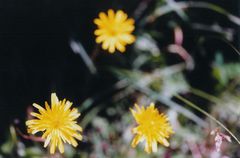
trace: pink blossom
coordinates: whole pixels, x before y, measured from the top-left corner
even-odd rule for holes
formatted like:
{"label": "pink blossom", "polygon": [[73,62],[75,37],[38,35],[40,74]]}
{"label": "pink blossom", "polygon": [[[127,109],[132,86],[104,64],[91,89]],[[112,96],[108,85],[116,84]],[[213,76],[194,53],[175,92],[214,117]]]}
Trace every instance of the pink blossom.
{"label": "pink blossom", "polygon": [[218,128],[216,129],[210,132],[212,133],[209,134],[214,135],[215,135],[215,140],[214,138],[215,142],[216,151],[219,152],[221,151],[221,146],[223,141],[225,140],[229,142],[231,142],[231,137],[225,134],[221,133],[219,129]]}

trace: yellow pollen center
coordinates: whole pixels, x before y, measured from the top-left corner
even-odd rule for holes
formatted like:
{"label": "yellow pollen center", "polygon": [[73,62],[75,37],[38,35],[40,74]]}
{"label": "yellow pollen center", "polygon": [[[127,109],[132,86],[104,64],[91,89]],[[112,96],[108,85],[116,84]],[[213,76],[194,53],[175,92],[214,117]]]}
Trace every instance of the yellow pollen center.
{"label": "yellow pollen center", "polygon": [[116,36],[119,32],[118,26],[114,25],[115,26],[111,25],[113,26],[109,26],[109,34],[112,36]]}
{"label": "yellow pollen center", "polygon": [[57,119],[53,121],[52,124],[55,129],[58,129],[61,125],[61,121],[60,123],[59,119]]}
{"label": "yellow pollen center", "polygon": [[109,34],[114,37],[116,34],[117,33],[113,30],[109,30]]}

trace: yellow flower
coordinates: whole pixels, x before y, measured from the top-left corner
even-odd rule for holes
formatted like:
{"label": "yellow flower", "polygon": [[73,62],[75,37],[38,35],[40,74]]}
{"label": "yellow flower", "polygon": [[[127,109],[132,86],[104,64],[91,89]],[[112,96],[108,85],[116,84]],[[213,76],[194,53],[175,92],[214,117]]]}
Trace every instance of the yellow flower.
{"label": "yellow flower", "polygon": [[102,12],[99,13],[99,18],[94,19],[94,23],[98,26],[98,30],[97,28],[94,33],[97,36],[96,41],[98,43],[102,43],[102,47],[104,50],[108,50],[110,53],[114,53],[116,48],[117,49],[121,52],[125,52],[125,47],[127,44],[131,44],[135,41],[135,37],[131,34],[133,31],[135,27],[134,26],[134,20],[132,19],[128,19],[128,15],[121,10],[118,10],[115,14],[112,9],[108,9],[108,14],[106,14]]}
{"label": "yellow flower", "polygon": [[157,150],[157,142],[164,145],[165,146],[169,146],[169,142],[167,140],[172,133],[173,135],[173,131],[171,126],[166,115],[161,113],[160,115],[159,111],[155,108],[155,106],[152,102],[147,108],[141,107],[139,107],[136,103],[135,106],[136,110],[134,110],[130,108],[131,112],[135,119],[138,125],[138,126],[132,129],[133,134],[137,134],[136,135],[132,142],[132,147],[136,147],[138,143],[144,141],[145,139],[145,150],[147,153],[156,152]]}
{"label": "yellow flower", "polygon": [[71,105],[73,104],[65,99],[63,101],[59,101],[55,93],[51,93],[51,107],[49,106],[47,102],[45,102],[45,109],[39,105],[34,103],[33,106],[38,109],[39,113],[32,112],[31,115],[37,118],[35,119],[34,119],[26,121],[26,124],[28,128],[28,132],[32,134],[34,134],[38,132],[42,132],[43,133],[42,138],[45,139],[44,147],[47,147],[50,142],[50,152],[51,154],[55,153],[56,146],[62,154],[64,150],[63,142],[71,144],[75,147],[78,145],[77,141],[74,139],[82,140],[82,135],[78,132],[82,132],[82,128],[79,126],[75,120],[80,116],[80,114],[76,108],[70,109]]}

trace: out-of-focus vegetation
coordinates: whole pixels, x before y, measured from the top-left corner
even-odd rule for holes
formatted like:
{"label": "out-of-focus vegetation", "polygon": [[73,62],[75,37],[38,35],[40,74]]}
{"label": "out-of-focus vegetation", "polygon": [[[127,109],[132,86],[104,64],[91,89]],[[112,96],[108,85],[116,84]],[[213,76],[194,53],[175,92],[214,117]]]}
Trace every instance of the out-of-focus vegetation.
{"label": "out-of-focus vegetation", "polygon": [[[186,105],[180,100],[176,98],[174,94],[179,94],[199,106],[225,125],[235,136],[240,138],[239,132],[240,128],[240,105],[239,76],[240,72],[239,53],[234,45],[237,39],[235,32],[239,32],[240,19],[229,12],[223,7],[207,2],[194,1],[154,0],[141,0],[132,14],[131,14],[136,21],[135,26],[135,32],[136,40],[134,44],[128,47],[126,52],[122,54],[118,52],[109,54],[97,47],[92,52],[84,49],[82,44],[75,39],[71,39],[70,46],[79,58],[83,59],[86,67],[96,79],[110,78],[111,83],[82,102],[78,107],[82,115],[79,123],[83,128],[83,140],[77,148],[66,145],[64,154],[49,155],[47,149],[43,148],[42,144],[26,134],[26,130],[18,125],[19,121],[23,122],[26,120],[17,120],[6,129],[8,137],[0,146],[0,158],[8,157],[13,158],[19,157],[30,158],[48,157],[85,158],[120,158],[125,157],[138,158],[155,157],[172,158],[240,158],[239,145],[232,137],[232,144],[224,140],[220,152],[216,152],[214,136],[209,134],[218,127],[222,133],[229,135],[222,127],[198,111]],[[157,153],[149,154],[145,153],[141,144],[134,149],[130,145],[133,137],[131,130],[135,124],[133,117],[128,109],[136,102],[140,105],[148,105],[153,101],[160,111],[167,114],[175,132],[170,141],[170,147],[166,148],[159,145]],[[96,49],[98,53],[91,57],[92,53],[96,53]],[[207,20],[203,18],[212,18]]]}

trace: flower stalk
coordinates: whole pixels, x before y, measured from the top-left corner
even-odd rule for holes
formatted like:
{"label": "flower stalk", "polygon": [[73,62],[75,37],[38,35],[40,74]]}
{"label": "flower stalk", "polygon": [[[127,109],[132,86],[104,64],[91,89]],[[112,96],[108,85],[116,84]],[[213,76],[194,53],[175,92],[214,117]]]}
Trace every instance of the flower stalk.
{"label": "flower stalk", "polygon": [[188,100],[177,94],[174,95],[174,96],[185,103],[187,105],[202,113],[203,114],[208,117],[224,129],[235,139],[238,144],[240,144],[240,142],[236,136],[224,125],[214,117],[210,114],[198,106]]}

